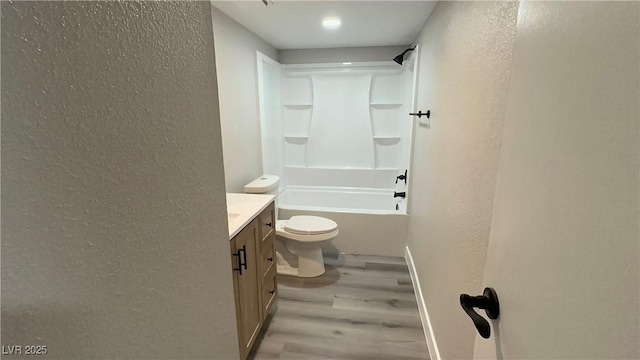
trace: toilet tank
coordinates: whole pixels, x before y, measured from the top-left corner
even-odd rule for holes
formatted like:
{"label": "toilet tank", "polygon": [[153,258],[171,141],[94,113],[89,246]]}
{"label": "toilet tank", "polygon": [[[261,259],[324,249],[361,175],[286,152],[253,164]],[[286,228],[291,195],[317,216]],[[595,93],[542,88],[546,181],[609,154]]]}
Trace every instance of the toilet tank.
{"label": "toilet tank", "polygon": [[245,193],[258,194],[267,194],[275,196],[275,213],[276,221],[278,218],[278,207],[279,185],[279,177],[275,175],[264,175],[245,185],[244,188]]}
{"label": "toilet tank", "polygon": [[278,188],[279,182],[279,177],[275,175],[264,175],[247,184],[244,186],[244,190],[246,193],[259,194],[268,194],[277,195]]}

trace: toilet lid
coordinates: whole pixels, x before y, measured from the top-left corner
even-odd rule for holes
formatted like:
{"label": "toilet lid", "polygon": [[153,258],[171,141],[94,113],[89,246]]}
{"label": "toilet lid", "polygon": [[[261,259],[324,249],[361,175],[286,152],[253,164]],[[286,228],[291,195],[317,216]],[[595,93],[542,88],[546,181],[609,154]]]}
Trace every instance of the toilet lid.
{"label": "toilet lid", "polygon": [[337,229],[338,226],[336,222],[322,217],[312,216],[292,216],[286,223],[284,227],[285,231],[295,234],[308,235],[329,233]]}

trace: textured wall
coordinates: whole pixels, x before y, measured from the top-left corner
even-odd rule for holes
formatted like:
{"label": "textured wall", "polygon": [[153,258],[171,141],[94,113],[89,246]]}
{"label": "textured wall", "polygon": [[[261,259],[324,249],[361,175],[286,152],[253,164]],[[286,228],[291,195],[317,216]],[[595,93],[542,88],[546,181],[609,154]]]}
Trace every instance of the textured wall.
{"label": "textured wall", "polygon": [[390,46],[368,47],[334,48],[312,49],[278,50],[279,60],[282,64],[324,63],[358,62],[365,61],[390,61],[410,46]]}
{"label": "textured wall", "polygon": [[226,221],[221,139],[218,111],[211,13],[209,3],[99,2],[2,2],[2,333],[2,345],[47,344],[51,358],[71,359],[106,358],[237,358],[238,351]]}
{"label": "textured wall", "polygon": [[526,1],[521,6],[514,49],[501,159],[484,283],[497,289],[501,305],[499,320],[493,322],[495,336],[488,340],[476,340],[476,358],[493,359],[640,359],[639,183],[640,144],[640,2],[544,2]]}
{"label": "textured wall", "polygon": [[262,175],[263,170],[258,98],[256,51],[259,51],[277,61],[277,51],[272,46],[261,39],[256,35],[217,9],[213,8],[213,25],[215,32],[216,63],[219,70],[217,74],[220,93],[220,115],[223,138],[224,159],[226,182],[226,188],[228,192],[243,192],[244,185]]}
{"label": "textured wall", "polygon": [[447,359],[472,358],[475,332],[470,320],[459,306],[459,293],[481,293],[498,165],[517,10],[517,3],[497,2],[440,2],[427,21],[417,41],[420,45],[418,109],[432,112],[429,128],[420,126],[414,132],[414,150],[412,170],[411,211],[408,245],[414,260],[441,355]]}

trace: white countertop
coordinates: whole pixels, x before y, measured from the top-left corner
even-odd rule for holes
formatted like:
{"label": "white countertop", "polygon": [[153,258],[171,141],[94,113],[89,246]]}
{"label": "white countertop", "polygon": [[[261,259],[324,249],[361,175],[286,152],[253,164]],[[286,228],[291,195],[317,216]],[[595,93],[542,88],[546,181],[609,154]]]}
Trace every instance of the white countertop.
{"label": "white countertop", "polygon": [[226,193],[227,205],[228,222],[229,234],[229,239],[232,239],[236,235],[273,201],[275,197],[273,195],[257,194],[231,193]]}

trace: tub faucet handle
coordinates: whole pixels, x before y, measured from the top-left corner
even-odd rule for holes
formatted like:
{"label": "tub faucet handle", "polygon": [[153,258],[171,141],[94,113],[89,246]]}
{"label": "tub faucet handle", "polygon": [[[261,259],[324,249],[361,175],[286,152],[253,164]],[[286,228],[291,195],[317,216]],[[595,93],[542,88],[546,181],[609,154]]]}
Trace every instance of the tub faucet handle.
{"label": "tub faucet handle", "polygon": [[400,174],[402,175],[397,176],[396,181],[396,185],[398,182],[398,180],[404,180],[406,186],[407,180],[407,170],[405,170],[404,175]]}

